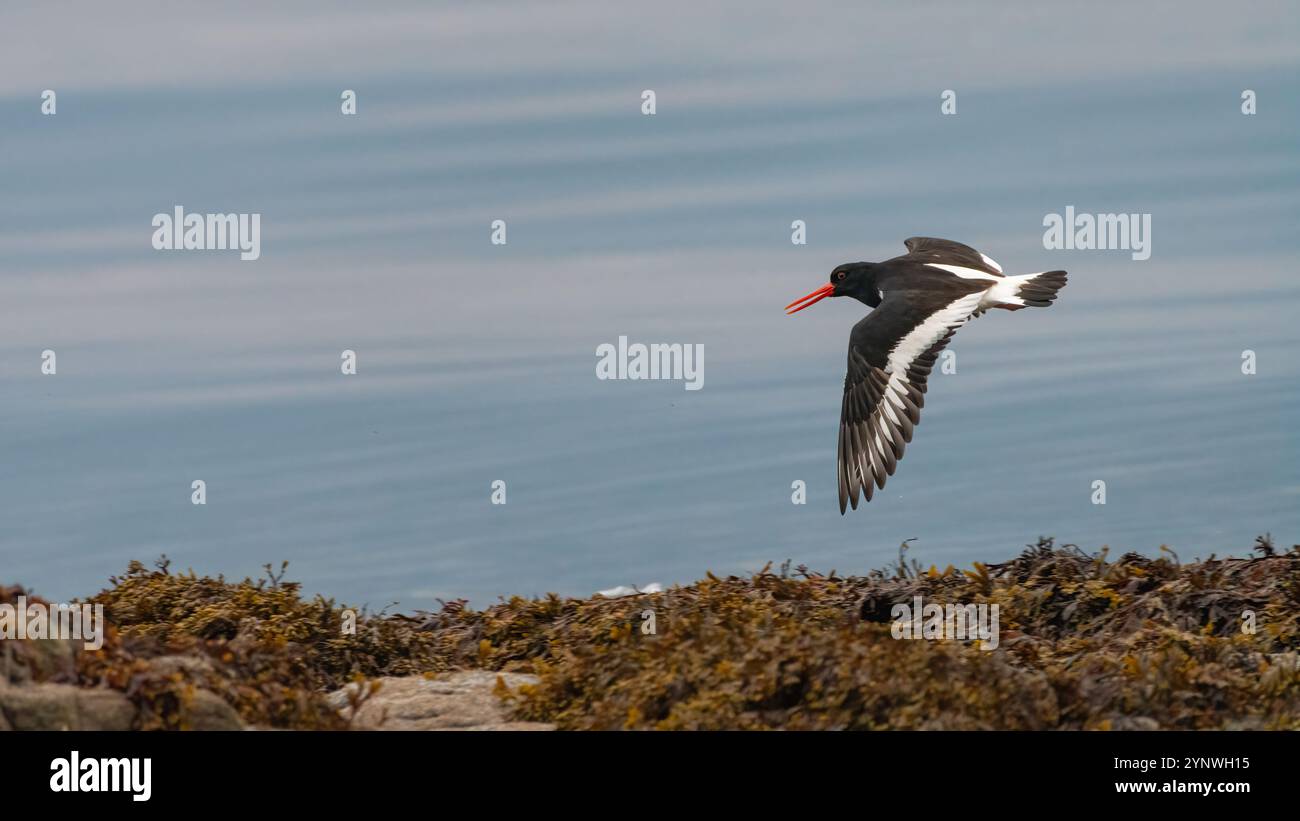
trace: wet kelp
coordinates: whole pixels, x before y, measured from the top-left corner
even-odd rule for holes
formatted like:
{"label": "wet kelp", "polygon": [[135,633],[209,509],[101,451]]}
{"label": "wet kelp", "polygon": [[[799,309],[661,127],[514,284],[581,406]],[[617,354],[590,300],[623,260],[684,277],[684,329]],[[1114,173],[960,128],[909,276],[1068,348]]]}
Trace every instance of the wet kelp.
{"label": "wet kelp", "polygon": [[[786,566],[745,577],[708,577],[692,585],[618,599],[512,598],[478,611],[457,600],[414,615],[355,612],[320,596],[308,600],[281,572],[235,582],[135,564],[91,601],[103,604],[112,627],[103,650],[79,653],[73,675],[82,685],[122,689],[141,707],[140,727],[186,728],[188,695],[201,688],[216,693],[253,726],[305,728],[346,726],[322,696],[350,681],[469,668],[533,672],[540,683],[503,694],[519,719],[552,722],[569,729],[1114,729],[1300,728],[1300,548],[1283,552],[1261,537],[1254,557],[1184,562],[1163,548],[1159,556],[1091,554],[1044,538],[1011,561],[963,569],[928,567],[900,556],[897,566],[854,578]],[[919,597],[934,603],[999,605],[1000,629],[997,650],[981,649],[975,641],[895,639],[891,629],[893,607]]]}
{"label": "wet kelp", "polygon": [[326,693],[347,683],[372,677],[447,669],[429,633],[416,630],[407,619],[351,610],[321,596],[304,600],[298,583],[284,580],[285,564],[276,572],[268,565],[262,578],[237,581],[172,572],[165,556],[151,569],[136,561],[90,602],[102,605],[112,628],[104,649],[81,653],[78,666],[83,686],[105,686],[126,692],[141,707],[142,728],[185,729],[189,702],[197,688],[217,693],[250,725],[307,729],[339,729],[347,724],[325,700]]}
{"label": "wet kelp", "polygon": [[[612,626],[608,640],[567,644],[558,656],[538,665],[543,681],[523,695],[518,707],[524,717],[545,718],[570,728],[1002,729],[1293,728],[1300,726],[1300,677],[1296,653],[1300,621],[1300,550],[1281,555],[1264,539],[1257,559],[1208,560],[1182,566],[1171,552],[1154,559],[1131,553],[1113,561],[1044,539],[1010,562],[964,570],[907,565],[857,578],[766,570],[749,578],[707,579],[688,588],[606,605]],[[1002,621],[999,649],[990,653],[969,642],[894,639],[890,627],[892,606],[918,597],[936,603],[998,604]],[[637,609],[660,609],[655,637],[639,634]]]}

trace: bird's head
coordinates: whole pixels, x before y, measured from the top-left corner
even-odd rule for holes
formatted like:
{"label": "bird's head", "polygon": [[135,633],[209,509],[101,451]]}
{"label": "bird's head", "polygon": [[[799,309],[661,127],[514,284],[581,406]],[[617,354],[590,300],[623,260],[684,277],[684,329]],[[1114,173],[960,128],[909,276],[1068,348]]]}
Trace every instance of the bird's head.
{"label": "bird's head", "polygon": [[840,264],[832,271],[827,284],[787,305],[786,310],[787,314],[793,314],[827,297],[849,296],[873,306],[879,304],[879,294],[871,280],[870,271],[872,263],[862,262]]}

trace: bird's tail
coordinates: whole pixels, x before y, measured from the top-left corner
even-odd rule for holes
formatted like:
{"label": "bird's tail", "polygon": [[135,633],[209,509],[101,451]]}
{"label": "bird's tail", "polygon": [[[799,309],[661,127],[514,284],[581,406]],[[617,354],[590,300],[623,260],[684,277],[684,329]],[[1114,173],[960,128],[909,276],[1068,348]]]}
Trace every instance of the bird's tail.
{"label": "bird's tail", "polygon": [[1055,300],[1058,291],[1067,284],[1067,272],[1060,270],[1006,277],[996,283],[989,291],[989,301],[996,303],[996,307],[1015,310],[1025,307],[1047,307]]}

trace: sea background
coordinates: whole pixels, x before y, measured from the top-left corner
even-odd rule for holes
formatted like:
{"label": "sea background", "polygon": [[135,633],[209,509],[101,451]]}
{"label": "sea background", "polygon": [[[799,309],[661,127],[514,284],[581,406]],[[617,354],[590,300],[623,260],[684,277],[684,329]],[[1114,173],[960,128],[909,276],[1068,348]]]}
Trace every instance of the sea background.
{"label": "sea background", "polygon": [[[637,11],[604,3],[262,6],[8,7],[0,31],[0,576],[58,600],[95,592],[133,559],[240,577],[288,559],[290,579],[355,605],[431,608],[441,599],[563,593],[755,571],[771,560],[854,574],[893,562],[903,539],[923,565],[1005,560],[1041,534],[1091,550],[1243,555],[1266,530],[1284,547],[1299,541],[1300,247],[1299,18],[1292,3],[926,4],[660,4]],[[1067,268],[1071,281],[1053,308],[984,316],[956,336],[957,373],[934,375],[917,435],[887,488],[862,509],[840,517],[834,487],[836,434],[848,332],[866,308],[838,299],[788,318],[781,306],[820,285],[838,262],[891,258],[913,234],[972,243],[1014,273]],[[151,217],[179,205],[193,212],[260,212],[263,254],[153,251]],[[704,387],[595,379],[596,347],[618,339],[704,344]],[[1152,255],[1044,249],[1042,219],[1070,205],[1080,212],[1152,214]],[[489,244],[491,220],[507,220],[508,245]],[[359,374],[339,374],[341,350],[358,352]],[[40,115],[40,91],[57,90],[57,115]],[[357,91],[358,115],[340,115],[341,90]],[[207,506],[189,504],[193,479],[207,481]],[[39,373],[44,349],[57,351],[58,375]],[[657,114],[641,115],[641,90],[656,90]],[[488,503],[495,479],[507,481],[507,505]],[[939,113],[944,89],[957,92],[957,115]],[[794,219],[807,221],[807,245],[790,244]],[[1257,92],[1258,114],[1241,114],[1242,90]],[[791,504],[793,481],[807,482],[807,505]],[[1257,374],[1241,373],[1244,350],[1256,352]],[[1106,481],[1106,505],[1092,504],[1094,480]]]}

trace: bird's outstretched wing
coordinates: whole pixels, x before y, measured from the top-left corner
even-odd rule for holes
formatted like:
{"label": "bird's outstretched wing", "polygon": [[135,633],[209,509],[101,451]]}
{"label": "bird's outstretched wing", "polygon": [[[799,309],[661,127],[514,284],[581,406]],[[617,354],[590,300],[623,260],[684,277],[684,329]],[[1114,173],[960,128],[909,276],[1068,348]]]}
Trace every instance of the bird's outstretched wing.
{"label": "bird's outstretched wing", "polygon": [[856,510],[860,493],[869,501],[874,487],[883,488],[887,477],[893,474],[919,419],[928,377],[937,357],[957,329],[967,322],[977,310],[983,290],[957,296],[898,291],[888,292],[880,305],[854,326],[850,339],[838,445],[838,483],[841,514],[850,503]]}
{"label": "bird's outstretched wing", "polygon": [[970,246],[950,240],[922,237],[913,237],[903,241],[909,252],[904,258],[923,263],[945,265],[972,269],[996,276],[1003,276],[1001,266],[993,260]]}

